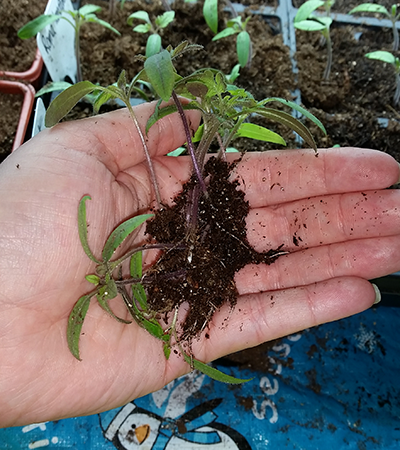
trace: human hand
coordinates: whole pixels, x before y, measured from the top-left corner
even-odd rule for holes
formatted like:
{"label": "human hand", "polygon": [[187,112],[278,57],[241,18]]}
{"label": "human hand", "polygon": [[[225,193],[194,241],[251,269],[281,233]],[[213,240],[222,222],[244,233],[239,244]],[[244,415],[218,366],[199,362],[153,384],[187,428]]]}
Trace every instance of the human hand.
{"label": "human hand", "polygon": [[[87,203],[90,245],[94,252],[101,250],[106,238],[116,225],[136,212],[146,212],[153,199],[146,163],[137,136],[125,109],[74,123],[65,123],[43,132],[16,151],[0,167],[0,362],[0,426],[8,426],[94,413],[113,408],[158,389],[190,369],[174,352],[166,362],[160,342],[134,323],[128,325],[117,323],[93,301],[85,320],[81,342],[81,361],[75,360],[66,346],[66,328],[68,316],[77,299],[90,289],[84,275],[94,272],[94,265],[83,252],[77,232],[77,206],[83,195],[90,194],[93,200]],[[399,166],[390,156],[379,152],[357,149],[320,150],[318,157],[308,150],[287,150],[245,155],[236,172],[252,209],[247,220],[249,242],[259,251],[282,245],[291,252],[269,266],[248,266],[237,274],[236,283],[240,296],[233,312],[228,305],[216,313],[208,331],[209,339],[202,338],[193,342],[193,352],[196,358],[206,362],[227,354],[319,324],[360,312],[374,304],[376,292],[368,280],[400,269],[400,227],[399,190],[382,190],[399,180]],[[188,157],[173,158],[164,155],[184,142],[185,138],[178,116],[172,115],[161,120],[150,130],[148,142],[163,198],[167,201],[177,193],[190,174],[191,163]],[[145,124],[155,105],[147,104],[135,109],[140,123]],[[111,305],[117,314],[125,310],[121,300],[115,299]],[[194,127],[198,124],[198,114],[191,111],[188,115]]]}

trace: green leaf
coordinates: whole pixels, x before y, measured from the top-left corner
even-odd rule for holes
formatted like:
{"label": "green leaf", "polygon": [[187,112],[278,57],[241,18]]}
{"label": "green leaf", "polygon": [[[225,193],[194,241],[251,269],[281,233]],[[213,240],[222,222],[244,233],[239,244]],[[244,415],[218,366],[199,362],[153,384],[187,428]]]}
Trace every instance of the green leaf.
{"label": "green leaf", "polygon": [[29,22],[19,29],[18,33],[18,37],[22,39],[28,39],[35,36],[47,26],[59,19],[60,19],[61,15],[48,15],[44,14],[39,16],[33,20]]}
{"label": "green leaf", "polygon": [[45,120],[45,127],[51,127],[57,124],[83,97],[99,87],[89,81],[83,81],[77,83],[60,93],[51,103],[46,113]]}
{"label": "green leaf", "polygon": [[228,83],[233,84],[240,74],[240,64],[236,64],[232,69],[230,74],[226,76]]}
{"label": "green leaf", "polygon": [[94,16],[86,19],[86,22],[96,23],[102,26],[120,36],[121,34],[121,33],[107,22]]}
{"label": "green leaf", "polygon": [[248,62],[250,54],[251,42],[249,33],[246,31],[242,31],[238,34],[236,44],[237,50],[238,60],[241,67],[244,68]]}
{"label": "green leaf", "polygon": [[149,24],[140,24],[136,26],[133,29],[134,32],[142,33],[143,34],[148,33],[151,29],[151,25]]}
{"label": "green leaf", "polygon": [[238,16],[231,19],[227,22],[227,27],[235,27],[236,25],[236,28],[235,28],[237,31],[245,29],[243,27],[242,20],[241,16]]}
{"label": "green leaf", "polygon": [[138,227],[151,217],[153,217],[153,214],[142,214],[144,215],[135,216],[132,218],[125,221],[116,228],[111,234],[107,240],[104,247],[102,254],[103,261],[109,261],[113,255],[115,251],[130,234]]}
{"label": "green leaf", "polygon": [[213,32],[213,33],[217,33],[218,29],[218,0],[205,0],[203,6],[203,15],[206,22],[209,27]]}
{"label": "green leaf", "polygon": [[181,155],[187,150],[183,147],[180,147],[175,150],[168,153],[167,152],[167,156],[176,157]]}
{"label": "green leaf", "polygon": [[116,83],[119,89],[123,92],[126,90],[127,82],[126,75],[126,71],[124,70],[122,70],[118,78],[117,83]]}
{"label": "green leaf", "polygon": [[[133,254],[130,261],[130,273],[133,278],[141,279],[142,275],[142,251]],[[141,308],[145,311],[147,311],[147,298],[146,293],[141,283],[132,284],[132,292],[135,298],[138,302]]]}
{"label": "green leaf", "polygon": [[47,93],[58,91],[62,91],[72,86],[72,84],[68,82],[64,81],[60,81],[58,82],[49,82],[45,85],[36,93],[35,97],[38,97]]}
{"label": "green leaf", "polygon": [[227,28],[216,34],[212,39],[212,41],[215,41],[238,33],[237,32],[234,28]]}
{"label": "green leaf", "polygon": [[360,5],[359,5],[351,10],[349,13],[350,14],[361,12],[381,13],[389,16],[390,15],[388,10],[383,6],[376,4],[369,3],[365,3]]}
{"label": "green leaf", "polygon": [[155,55],[161,51],[161,36],[158,34],[151,34],[147,39],[145,55],[148,57]]}
{"label": "green leaf", "polygon": [[161,99],[167,102],[171,97],[175,82],[175,70],[173,66],[170,53],[166,50],[161,52],[146,59],[144,66],[147,76],[154,89]]}
{"label": "green leaf", "polygon": [[204,98],[207,94],[209,89],[208,88],[204,83],[200,82],[188,82],[186,85],[186,89],[187,89],[189,93],[196,97]]}
{"label": "green leaf", "polygon": [[[153,114],[148,120],[147,124],[146,125],[146,132],[147,134],[149,130],[157,121],[170,114],[177,112],[177,109],[175,104],[160,108],[156,108],[155,112]],[[199,107],[193,102],[191,102],[191,103],[183,105],[182,106],[183,110],[192,110],[197,109],[198,111]]]}
{"label": "green leaf", "polygon": [[313,11],[324,5],[324,1],[322,0],[308,0],[302,5],[300,7],[294,19],[294,23],[303,21],[307,19]]}
{"label": "green leaf", "polygon": [[93,108],[94,114],[98,114],[101,107],[104,104],[116,97],[112,93],[105,91],[99,94],[95,99],[93,103]]}
{"label": "green leaf", "polygon": [[314,150],[318,150],[312,135],[306,126],[289,114],[288,113],[270,108],[266,108],[262,109],[256,109],[252,110],[253,112],[261,115],[266,118],[270,119],[287,126],[301,136]]}
{"label": "green leaf", "polygon": [[203,135],[204,129],[204,124],[201,124],[196,131],[196,132],[193,137],[192,140],[193,143],[198,142],[200,142]]}
{"label": "green leaf", "polygon": [[146,319],[143,314],[138,308],[134,300],[132,305],[127,305],[130,312],[132,316],[138,324],[149,332],[149,334],[156,338],[165,342],[170,342],[170,335],[165,333],[160,324],[154,319]]}
{"label": "green leaf", "polygon": [[391,53],[386,51],[374,51],[376,52],[371,52],[366,54],[365,57],[372,59],[379,60],[383,62],[395,65],[396,60],[395,56]]}
{"label": "green leaf", "polygon": [[286,145],[285,140],[278,134],[261,126],[250,123],[242,123],[237,131],[237,137],[244,137],[254,139],[261,141],[276,143],[282,145]]}
{"label": "green leaf", "polygon": [[301,106],[294,102],[284,99],[276,97],[270,97],[258,103],[261,104],[265,104],[271,101],[277,101],[284,105],[286,105],[291,108],[299,112],[303,115],[310,120],[322,130],[325,135],[327,134],[326,130],[324,126],[321,122],[320,120],[307,110]]}
{"label": "green leaf", "polygon": [[67,332],[67,340],[68,346],[72,354],[76,359],[81,360],[79,352],[79,342],[83,323],[89,307],[91,298],[95,294],[93,293],[82,296],[77,302],[71,312],[68,319]]}
{"label": "green leaf", "polygon": [[78,10],[79,14],[85,17],[86,15],[95,13],[100,12],[102,8],[100,6],[91,4],[86,4],[88,5],[85,5]]}
{"label": "green leaf", "polygon": [[327,28],[325,24],[320,22],[316,20],[305,20],[303,21],[294,23],[295,28],[296,28],[303,31],[321,31]]}
{"label": "green leaf", "polygon": [[116,316],[109,305],[108,301],[111,299],[116,297],[118,293],[116,285],[113,279],[109,279],[107,285],[101,287],[97,295],[97,300],[101,308],[105,311],[118,322],[128,324],[132,322]]}
{"label": "green leaf", "polygon": [[88,243],[87,234],[86,208],[86,200],[91,200],[91,197],[89,195],[85,195],[79,202],[78,213],[78,229],[80,241],[84,251],[89,258],[93,261],[99,264],[102,263],[92,253]]}
{"label": "green leaf", "polygon": [[90,275],[86,275],[85,278],[87,281],[95,285],[96,286],[100,283],[100,279],[97,275],[93,274],[88,274]]}
{"label": "green leaf", "polygon": [[225,374],[217,369],[214,368],[208,365],[190,357],[186,353],[182,352],[185,362],[189,364],[194,368],[205,374],[216,381],[233,384],[239,384],[253,380],[252,378],[248,379],[241,379]]}
{"label": "green leaf", "polygon": [[168,26],[174,19],[175,15],[175,11],[167,11],[162,14],[163,15],[157,16],[157,17],[155,21],[156,25],[160,28],[164,28]]}
{"label": "green leaf", "polygon": [[132,26],[134,18],[135,19],[142,20],[148,24],[152,24],[151,23],[148,13],[145,11],[138,11],[133,13],[128,17],[127,21],[127,25]]}
{"label": "green leaf", "polygon": [[163,350],[165,358],[168,360],[170,356],[171,352],[171,347],[169,342],[165,342],[167,343],[164,343]]}
{"label": "green leaf", "polygon": [[139,280],[142,276],[142,262],[143,264],[142,257],[142,251],[138,251],[133,254],[130,261],[130,275],[134,278],[139,278]]}

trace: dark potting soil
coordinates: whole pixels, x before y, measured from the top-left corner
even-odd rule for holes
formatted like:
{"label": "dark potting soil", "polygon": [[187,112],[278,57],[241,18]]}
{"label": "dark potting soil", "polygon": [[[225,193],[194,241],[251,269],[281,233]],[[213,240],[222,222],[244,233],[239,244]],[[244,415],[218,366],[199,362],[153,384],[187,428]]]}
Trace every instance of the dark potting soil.
{"label": "dark potting soil", "polygon": [[326,64],[326,50],[324,45],[321,46],[320,37],[317,33],[296,32],[298,50],[296,55],[299,68],[299,86],[303,104],[322,121],[327,130],[327,136],[323,136],[315,128],[311,127],[318,137],[318,143],[325,148],[335,145],[369,148],[385,151],[400,161],[400,119],[399,106],[393,105],[393,97],[395,90],[395,80],[394,69],[390,65],[365,58],[365,54],[372,51],[383,50],[391,51],[392,39],[391,30],[341,25],[333,25],[332,31],[333,53],[333,64],[331,76],[328,81],[321,80]]}
{"label": "dark potting soil", "polygon": [[[204,175],[208,193],[202,194],[195,175],[186,183],[181,194],[177,196],[172,206],[165,206],[155,212],[155,218],[147,223],[146,231],[157,243],[174,244],[173,248],[165,251],[158,261],[145,275],[153,281],[148,286],[148,303],[151,310],[160,314],[173,312],[183,303],[187,304],[189,311],[181,326],[181,339],[189,341],[206,328],[214,313],[226,302],[234,307],[238,294],[234,280],[235,274],[247,264],[269,264],[276,260],[280,253],[278,249],[262,253],[256,252],[247,241],[246,217],[249,211],[249,204],[244,198],[244,192],[238,189],[239,184],[237,180],[229,180],[236,163],[230,164],[214,157],[205,164]],[[188,211],[191,217],[188,221]]]}
{"label": "dark potting soil", "polygon": [[42,14],[43,14],[48,0],[36,0],[33,2],[29,0],[14,0],[10,2],[4,1],[0,2],[0,70],[18,72],[22,72],[29,69],[35,57],[36,51],[36,39],[21,40],[17,35],[18,30],[29,21]]}
{"label": "dark potting soil", "polygon": [[[133,31],[126,23],[127,18],[133,11],[146,10],[152,19],[164,11],[160,3],[154,2],[149,4],[142,0],[126,2],[123,9],[117,7],[111,20],[108,14],[108,3],[103,0],[86,0],[87,3],[96,3],[104,9],[97,15],[110,23],[122,33],[121,37],[97,25],[91,24],[84,25],[82,35],[82,65],[84,78],[105,85],[114,83],[123,69],[127,71],[127,75],[131,78],[142,69],[143,63],[135,59],[135,55],[144,54],[147,36]],[[266,22],[262,17],[254,16],[249,22],[247,28],[252,36],[257,36],[253,41],[253,59],[250,67],[242,69],[236,84],[250,91],[257,100],[273,96],[292,99],[292,91],[295,87],[295,81],[289,56],[289,49],[283,45],[279,22],[275,19]],[[204,46],[204,50],[188,53],[175,62],[179,74],[185,76],[200,68],[212,67],[229,74],[237,61],[235,39],[229,38],[212,42],[213,34],[206,24],[202,15],[202,4],[189,4],[180,0],[174,3],[176,15],[173,23],[160,32],[164,48],[169,44],[176,46],[184,40]],[[277,144],[261,143],[240,140],[234,142],[239,149],[258,150],[277,148]],[[294,134],[283,127],[263,120],[263,124],[284,135],[289,147],[294,147],[296,143]],[[230,15],[220,10],[219,30],[223,29]]]}

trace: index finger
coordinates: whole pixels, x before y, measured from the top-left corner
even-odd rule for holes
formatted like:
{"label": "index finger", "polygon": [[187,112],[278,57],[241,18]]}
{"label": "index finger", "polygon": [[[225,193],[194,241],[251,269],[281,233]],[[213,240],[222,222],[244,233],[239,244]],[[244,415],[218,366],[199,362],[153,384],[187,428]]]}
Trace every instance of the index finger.
{"label": "index finger", "polygon": [[241,186],[252,208],[278,204],[309,197],[331,194],[369,190],[384,189],[398,182],[400,174],[399,164],[388,154],[374,150],[355,148],[333,148],[319,150],[317,157],[313,150],[288,150],[268,151],[264,153],[249,153],[245,155],[235,171]]}

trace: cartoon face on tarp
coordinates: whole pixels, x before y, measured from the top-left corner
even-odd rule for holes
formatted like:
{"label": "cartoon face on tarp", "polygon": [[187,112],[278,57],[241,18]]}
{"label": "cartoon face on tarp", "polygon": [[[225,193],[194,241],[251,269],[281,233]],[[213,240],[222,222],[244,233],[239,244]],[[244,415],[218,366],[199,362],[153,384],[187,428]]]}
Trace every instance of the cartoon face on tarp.
{"label": "cartoon face on tarp", "polygon": [[245,438],[239,433],[226,425],[218,422],[218,417],[214,410],[223,402],[221,398],[212,399],[202,403],[189,410],[186,405],[187,399],[200,390],[205,376],[197,372],[193,372],[173,382],[151,395],[156,408],[165,410],[162,415],[153,411],[138,406],[133,402],[126,405],[120,409],[101,414],[100,421],[105,437],[119,450],[132,450],[136,449],[157,450],[219,450],[250,450],[251,448]]}

